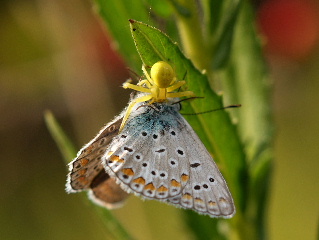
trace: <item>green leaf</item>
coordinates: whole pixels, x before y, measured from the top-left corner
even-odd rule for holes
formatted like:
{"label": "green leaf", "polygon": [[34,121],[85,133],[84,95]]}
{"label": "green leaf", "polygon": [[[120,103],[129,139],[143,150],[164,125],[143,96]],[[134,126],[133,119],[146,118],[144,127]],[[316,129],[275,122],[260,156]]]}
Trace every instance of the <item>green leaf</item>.
{"label": "green leaf", "polygon": [[202,0],[203,7],[205,11],[204,26],[206,29],[203,31],[207,33],[206,41],[212,50],[211,67],[216,70],[224,67],[228,62],[231,55],[231,50],[233,41],[233,37],[242,1],[240,0],[230,0],[218,1]]}
{"label": "green leaf", "polygon": [[150,16],[146,11],[148,6],[142,1],[118,0],[95,0],[95,8],[106,24],[108,29],[111,33],[113,37],[115,42],[114,44],[120,52],[124,58],[130,65],[136,69],[140,69],[141,63],[140,59],[137,54],[135,50],[134,44],[131,37],[130,32],[128,25],[128,20],[133,18],[145,21],[151,21]]}
{"label": "green leaf", "polygon": [[193,232],[195,236],[195,239],[200,240],[204,239],[225,240],[225,236],[222,235],[218,229],[218,221],[220,221],[220,219],[213,219],[208,216],[199,215],[199,214],[193,211],[189,210],[186,210],[184,216],[185,214],[185,221],[186,223]]}
{"label": "green leaf", "polygon": [[168,3],[167,1],[159,0],[145,0],[148,4],[147,6],[149,11],[149,15],[151,16],[153,15],[157,15],[152,17],[158,18],[158,16],[162,20],[168,21],[168,20],[172,15],[172,9]]}
{"label": "green leaf", "polygon": [[184,6],[177,1],[175,0],[169,0],[169,1],[176,10],[178,13],[180,15],[186,18],[192,17],[191,16],[192,13],[189,10],[189,9]]}
{"label": "green leaf", "polygon": [[205,12],[204,15],[204,19],[205,27],[207,28],[208,36],[216,36],[217,32],[217,30],[221,25],[220,23],[223,17],[223,7],[227,2],[227,0],[221,1],[202,0],[201,3],[202,1],[203,8]]}
{"label": "green leaf", "polygon": [[132,1],[128,0],[95,0],[95,9],[101,17],[107,28],[113,37],[114,44],[113,45],[132,68],[136,70],[141,70],[141,61],[135,49],[133,41],[130,32],[127,20],[132,19],[138,19],[136,20],[147,22],[154,25],[156,21],[164,29],[177,41],[179,37],[176,29],[176,25],[172,13],[172,9],[167,1],[157,0]]}
{"label": "green leaf", "polygon": [[[177,77],[181,80],[186,73],[187,88],[192,91],[198,96],[204,96],[204,99],[197,99],[189,103],[194,112],[202,112],[206,110],[215,109],[223,107],[222,98],[212,91],[208,82],[207,76],[199,72],[194,66],[191,61],[183,55],[176,43],[172,42],[168,36],[159,30],[146,24],[131,20],[131,26],[132,34],[138,51],[143,62],[147,66],[151,66],[158,61],[162,60],[170,63],[175,70]],[[229,184],[231,191],[238,206],[241,206],[244,198],[242,189],[244,188],[246,174],[245,167],[245,158],[239,138],[237,134],[236,126],[232,124],[229,116],[226,111],[220,111],[209,114],[204,114],[192,116],[185,116],[196,131],[208,149],[213,152],[216,160],[221,164],[223,172]],[[239,212],[242,210],[239,207]]]}
{"label": "green leaf", "polygon": [[251,219],[256,219],[255,223],[256,225],[257,236],[259,236],[259,239],[267,239],[267,236],[265,226],[265,214],[268,206],[267,205],[269,201],[268,195],[270,187],[270,181],[271,175],[273,154],[271,149],[266,150],[265,146],[263,146],[260,152],[255,157],[259,161],[253,161],[250,167],[250,173],[251,179],[250,184],[250,190],[251,194],[248,200],[247,198],[248,203],[247,216]]}

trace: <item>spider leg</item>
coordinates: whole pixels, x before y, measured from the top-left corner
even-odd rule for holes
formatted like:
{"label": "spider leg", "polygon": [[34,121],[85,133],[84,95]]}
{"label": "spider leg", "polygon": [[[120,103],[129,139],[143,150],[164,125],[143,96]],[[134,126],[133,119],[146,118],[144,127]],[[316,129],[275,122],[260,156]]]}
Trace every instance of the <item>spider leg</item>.
{"label": "spider leg", "polygon": [[128,119],[131,112],[135,104],[140,102],[144,102],[149,100],[154,96],[150,95],[145,95],[147,96],[143,96],[136,99],[131,102],[127,108],[126,112],[123,118],[119,131],[120,132],[123,128],[124,127],[127,120]]}
{"label": "spider leg", "polygon": [[172,84],[178,81],[177,80],[175,76],[170,83],[170,85],[174,85]]}
{"label": "spider leg", "polygon": [[186,83],[185,81],[180,81],[175,84],[167,88],[166,87],[167,92],[171,92],[177,89]]}
{"label": "spider leg", "polygon": [[190,91],[184,91],[184,92],[168,93],[167,92],[167,97],[170,98],[176,98],[188,96],[193,97],[196,95],[192,92]]}
{"label": "spider leg", "polygon": [[128,83],[132,83],[133,82],[131,78],[127,79],[123,84]]}
{"label": "spider leg", "polygon": [[151,93],[151,90],[148,88],[144,88],[146,87],[139,86],[132,84],[131,84],[127,82],[126,81],[123,85],[123,88],[129,88],[140,92]]}
{"label": "spider leg", "polygon": [[149,82],[150,83],[152,84],[150,85],[154,85],[154,82],[147,71],[144,64],[143,66],[142,64],[142,70],[145,76]]}
{"label": "spider leg", "polygon": [[144,84],[149,88],[153,87],[152,86],[150,82],[146,79],[142,80],[136,85],[140,86]]}

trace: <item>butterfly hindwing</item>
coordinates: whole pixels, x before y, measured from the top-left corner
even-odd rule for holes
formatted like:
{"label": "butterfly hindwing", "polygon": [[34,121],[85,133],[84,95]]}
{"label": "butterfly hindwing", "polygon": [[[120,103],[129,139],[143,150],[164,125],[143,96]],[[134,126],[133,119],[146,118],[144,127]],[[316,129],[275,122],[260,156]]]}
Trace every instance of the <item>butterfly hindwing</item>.
{"label": "butterfly hindwing", "polygon": [[117,184],[115,179],[110,177],[105,171],[104,168],[92,181],[90,185],[90,189],[89,194],[90,199],[99,205],[107,207],[109,209],[111,209],[119,207],[123,204],[123,200],[128,196],[128,193],[122,190],[122,188]]}

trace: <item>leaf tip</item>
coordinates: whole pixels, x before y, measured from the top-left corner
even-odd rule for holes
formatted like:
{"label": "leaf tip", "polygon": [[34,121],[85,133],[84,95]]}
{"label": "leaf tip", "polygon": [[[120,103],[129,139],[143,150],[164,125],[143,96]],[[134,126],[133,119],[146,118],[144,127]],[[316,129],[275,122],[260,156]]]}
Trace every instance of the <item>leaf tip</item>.
{"label": "leaf tip", "polygon": [[54,120],[54,116],[51,110],[46,109],[45,111],[44,109],[43,115],[46,122],[47,123],[48,123],[53,120]]}

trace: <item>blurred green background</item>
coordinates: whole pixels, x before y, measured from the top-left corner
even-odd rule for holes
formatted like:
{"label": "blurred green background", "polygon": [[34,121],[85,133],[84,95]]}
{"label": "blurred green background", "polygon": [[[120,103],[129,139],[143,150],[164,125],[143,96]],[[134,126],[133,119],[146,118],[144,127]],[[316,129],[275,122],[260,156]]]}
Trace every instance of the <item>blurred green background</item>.
{"label": "blurred green background", "polygon": [[[92,10],[92,2],[83,0],[56,1],[44,0],[28,1],[1,1],[0,18],[0,107],[1,114],[0,125],[1,179],[5,181],[0,187],[0,239],[107,239],[105,227],[93,211],[89,202],[85,202],[79,194],[66,195],[64,188],[66,177],[66,167],[58,150],[47,130],[43,118],[43,112],[48,109],[54,113],[67,133],[79,148],[96,134],[102,126],[113,118],[126,104],[129,98],[129,91],[122,90],[121,85],[129,76],[125,64],[116,53],[116,44],[113,43],[104,26]],[[315,17],[313,40],[310,45],[303,45],[308,33],[299,33],[301,41],[296,44],[282,44],[288,48],[283,49],[272,43],[270,23],[265,20],[272,6],[266,6],[259,1],[256,5],[262,29],[268,34],[266,54],[273,82],[273,108],[276,127],[275,150],[275,162],[271,193],[271,200],[268,213],[269,239],[316,239],[319,213],[319,112],[316,107],[319,100],[319,80],[318,19]],[[193,239],[178,217],[182,210],[153,201],[144,202],[132,195],[124,207],[113,212],[130,232],[138,239]],[[128,23],[123,29],[129,29]]]}

